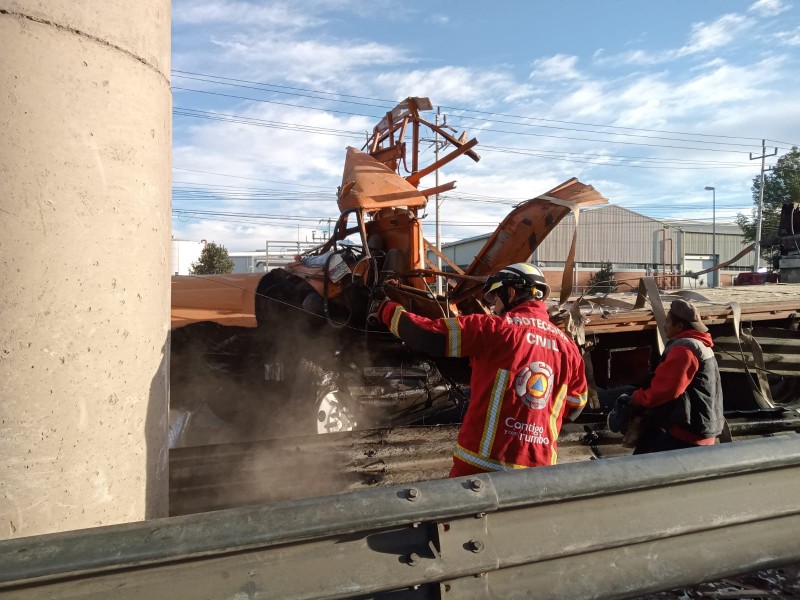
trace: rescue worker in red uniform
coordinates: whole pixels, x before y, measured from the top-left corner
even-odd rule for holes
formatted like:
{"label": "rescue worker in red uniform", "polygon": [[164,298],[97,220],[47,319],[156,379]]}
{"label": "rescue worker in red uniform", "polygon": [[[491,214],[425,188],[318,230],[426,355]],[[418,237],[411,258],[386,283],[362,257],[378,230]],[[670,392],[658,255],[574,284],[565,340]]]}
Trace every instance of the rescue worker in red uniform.
{"label": "rescue worker in red uniform", "polygon": [[550,290],[541,271],[529,263],[516,263],[489,277],[484,287],[484,301],[493,308],[494,314],[479,314],[432,320],[407,312],[401,305],[387,300],[379,308],[378,317],[394,334],[416,350],[436,356],[471,357],[471,395],[454,454],[451,477],[556,464],[558,435],[564,418],[572,420],[581,412],[587,401],[587,384],[582,356],[574,342],[550,322],[544,301]]}
{"label": "rescue worker in red uniform", "polygon": [[643,414],[634,451],[638,454],[710,445],[715,443],[724,426],[723,399],[719,368],[713,350],[712,339],[697,310],[692,304],[681,299],[672,300],[665,324],[666,334],[669,339],[656,369],[648,384],[618,398],[608,418],[609,429],[626,434],[631,415]]}

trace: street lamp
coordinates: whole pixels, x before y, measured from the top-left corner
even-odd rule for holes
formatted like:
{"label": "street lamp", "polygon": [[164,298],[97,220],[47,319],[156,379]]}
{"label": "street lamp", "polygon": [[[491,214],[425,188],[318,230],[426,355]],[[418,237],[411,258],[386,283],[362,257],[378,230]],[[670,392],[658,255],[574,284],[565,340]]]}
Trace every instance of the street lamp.
{"label": "street lamp", "polygon": [[[707,191],[712,191],[712,254],[713,266],[717,267],[716,242],[716,223],[715,200],[715,186],[707,186],[703,189]],[[715,270],[714,275],[715,288],[718,283],[719,272]]]}

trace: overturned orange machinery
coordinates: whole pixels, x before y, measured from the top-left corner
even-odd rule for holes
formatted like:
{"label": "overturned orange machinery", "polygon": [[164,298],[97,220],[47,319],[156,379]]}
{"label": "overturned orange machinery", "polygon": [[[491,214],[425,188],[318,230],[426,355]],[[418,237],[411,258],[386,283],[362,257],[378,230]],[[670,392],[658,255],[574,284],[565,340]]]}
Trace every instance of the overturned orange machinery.
{"label": "overturned orange machinery", "polygon": [[[412,422],[458,405],[459,386],[469,380],[467,362],[454,363],[415,355],[385,332],[372,330],[366,320],[372,302],[386,294],[412,311],[432,318],[487,311],[479,299],[484,278],[511,263],[525,261],[566,215],[573,213],[577,219],[580,209],[608,202],[593,188],[573,178],[517,206],[507,215],[465,271],[449,261],[423,236],[422,221],[429,197],[455,188],[455,181],[420,190],[422,178],[463,155],[478,162],[477,139],[452,135],[445,129],[424,119],[420,112],[433,108],[428,98],[408,98],[386,114],[361,150],[347,147],[342,181],[336,195],[340,214],[330,239],[284,267],[257,274],[173,278],[173,323],[178,353],[189,347],[196,357],[199,343],[219,349],[208,362],[225,363],[225,358],[257,362],[261,388],[276,387],[287,405],[308,404],[306,412],[316,418],[318,432],[351,428],[356,422],[367,425]],[[420,145],[424,128],[446,141],[450,150],[433,163],[421,165]],[[438,254],[451,270],[437,271],[429,257]],[[566,268],[561,303],[571,288],[570,270]],[[241,337],[247,337],[248,359],[232,348],[241,346]],[[433,282],[437,276],[443,279],[442,293],[436,293]],[[202,332],[193,339],[192,329]]]}
{"label": "overturned orange machinery", "polygon": [[[490,274],[511,263],[528,260],[545,237],[568,213],[608,201],[593,188],[573,178],[530,200],[521,203],[509,213],[465,271],[453,264],[424,238],[421,218],[431,196],[455,188],[453,181],[432,188],[418,189],[422,178],[464,154],[477,162],[476,139],[456,138],[445,129],[425,120],[419,112],[433,108],[428,98],[407,98],[383,118],[362,150],[347,148],[342,183],[336,195],[340,213],[332,236],[325,243],[301,255],[293,263],[269,273],[217,276],[201,278],[176,276],[173,280],[173,327],[201,320],[256,326],[261,299],[267,299],[270,291],[285,296],[301,294],[306,308],[340,324],[353,321],[364,312],[353,305],[364,305],[370,294],[362,293],[390,280],[392,285],[384,287],[394,299],[427,317],[468,313],[485,310],[477,300],[482,281]],[[447,141],[454,148],[434,163],[420,167],[420,129],[424,126]],[[437,272],[428,256],[438,254],[452,271]],[[438,275],[448,282],[437,298],[430,283]],[[356,297],[346,292],[353,287],[363,292]],[[570,290],[569,273],[561,291]],[[287,292],[292,285],[300,287],[296,294]]]}

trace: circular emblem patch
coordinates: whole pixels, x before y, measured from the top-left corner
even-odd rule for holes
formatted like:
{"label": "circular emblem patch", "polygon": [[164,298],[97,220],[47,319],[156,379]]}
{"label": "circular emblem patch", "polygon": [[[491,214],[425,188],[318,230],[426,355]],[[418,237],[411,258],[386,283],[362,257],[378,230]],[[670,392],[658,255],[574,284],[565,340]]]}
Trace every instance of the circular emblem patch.
{"label": "circular emblem patch", "polygon": [[553,371],[551,367],[542,361],[536,361],[527,366],[516,376],[514,384],[517,397],[527,406],[532,409],[541,410],[546,406],[552,393],[552,389]]}

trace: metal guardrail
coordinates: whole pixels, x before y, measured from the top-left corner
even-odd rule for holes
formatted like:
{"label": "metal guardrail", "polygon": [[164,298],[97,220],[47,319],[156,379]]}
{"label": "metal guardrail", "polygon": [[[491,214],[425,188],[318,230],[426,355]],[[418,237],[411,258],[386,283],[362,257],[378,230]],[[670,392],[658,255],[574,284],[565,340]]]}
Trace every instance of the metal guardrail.
{"label": "metal guardrail", "polygon": [[790,435],[689,450],[569,464],[560,466],[359,491],[351,493],[0,542],[0,597],[17,600],[56,598],[285,598],[312,599],[376,597],[407,598],[624,598],[800,560],[800,435]]}
{"label": "metal guardrail", "polygon": [[[317,496],[446,478],[452,465],[452,454],[460,424],[385,428],[279,439],[176,448],[170,450],[170,516],[180,515]],[[558,464],[629,455],[633,451],[621,447],[621,435],[608,432],[604,421],[590,419],[593,415],[586,415],[585,423],[563,423],[558,442]],[[787,410],[770,415],[763,412],[745,415],[728,413],[728,421],[734,441],[773,434],[800,431],[800,410]]]}

